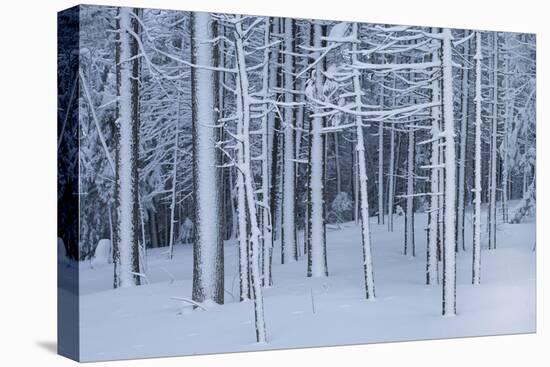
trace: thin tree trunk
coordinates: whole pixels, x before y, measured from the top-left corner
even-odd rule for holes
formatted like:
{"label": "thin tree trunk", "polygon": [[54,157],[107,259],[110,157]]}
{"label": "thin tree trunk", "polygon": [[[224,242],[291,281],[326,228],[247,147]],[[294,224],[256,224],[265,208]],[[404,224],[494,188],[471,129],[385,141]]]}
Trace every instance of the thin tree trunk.
{"label": "thin tree trunk", "polygon": [[481,252],[481,201],[482,197],[481,178],[482,174],[481,169],[481,131],[482,127],[481,108],[482,97],[481,88],[481,63],[482,57],[481,40],[481,36],[480,32],[476,32],[475,77],[475,111],[476,115],[475,126],[475,141],[474,182],[474,190],[473,243],[472,251],[473,255],[472,278],[472,284],[476,285],[480,284],[480,274],[481,262],[480,258]]}
{"label": "thin tree trunk", "polygon": [[[462,75],[462,82],[461,87],[462,91],[461,108],[461,122],[459,147],[458,176],[458,187],[457,210],[457,250],[461,249],[465,252],[464,229],[466,194],[465,189],[466,179],[465,175],[466,169],[466,159],[468,123],[468,104],[469,100],[468,73],[468,69],[464,69],[461,71]],[[464,43],[464,56],[468,61],[469,47],[469,42]]]}
{"label": "thin tree trunk", "polygon": [[405,228],[405,238],[404,255],[408,255],[411,257],[415,257],[414,221],[414,183],[415,151],[415,133],[413,127],[409,127],[408,138],[407,178],[406,203]]}
{"label": "thin tree trunk", "polygon": [[395,129],[391,126],[390,133],[390,153],[388,175],[388,199],[387,203],[388,223],[388,231],[393,232],[394,206],[394,197],[395,189],[394,185],[395,167],[394,169],[395,161]]}
{"label": "thin tree trunk", "polygon": [[[263,110],[262,127],[262,206],[261,214],[262,227],[262,286],[272,286],[271,265],[271,256],[273,245],[272,224],[270,212],[270,204],[269,199],[270,183],[269,156],[270,142],[269,136],[272,135],[272,125],[270,125],[271,120],[269,117],[268,105],[264,104]],[[264,51],[264,65],[262,75],[262,94],[266,100],[269,96],[269,79],[270,61],[270,48],[266,47]],[[271,18],[265,18],[264,43],[264,47],[270,44],[270,32]]]}
{"label": "thin tree trunk", "polygon": [[238,73],[237,90],[237,115],[239,116],[237,129],[239,136],[239,141],[237,142],[238,168],[238,175],[243,183],[239,189],[245,192],[247,213],[239,212],[239,221],[245,224],[245,231],[247,218],[250,231],[249,237],[248,232],[240,233],[240,236],[245,236],[250,238],[250,265],[252,297],[254,301],[255,324],[257,343],[266,343],[266,335],[264,315],[263,296],[263,291],[261,285],[260,262],[260,242],[261,232],[259,228],[257,218],[256,201],[251,169],[251,157],[249,135],[250,137],[250,103],[248,78],[243,41],[242,23],[239,16],[235,23],[236,45],[236,61]]}
{"label": "thin tree trunk", "polygon": [[176,122],[176,130],[174,140],[173,156],[172,167],[172,188],[170,210],[170,228],[169,251],[169,258],[173,259],[174,232],[175,228],[175,209],[176,205],[177,183],[177,175],[178,155],[179,127],[180,106],[178,100],[178,110]]}
{"label": "thin tree trunk", "polygon": [[334,139],[334,149],[335,159],[336,181],[336,185],[337,193],[340,193],[342,190],[341,184],[342,180],[341,177],[340,156],[339,132],[335,132],[333,135]]}
{"label": "thin tree trunk", "polygon": [[[428,238],[426,272],[426,284],[430,285],[438,283],[438,255],[437,251],[439,232],[439,209],[441,195],[439,178],[441,169],[437,168],[440,163],[439,157],[440,141],[439,137],[440,133],[441,108],[440,106],[441,100],[439,79],[432,82],[432,102],[438,103],[431,110],[431,135],[433,140],[431,144],[430,161],[432,168],[430,171],[430,206],[428,222]],[[436,62],[440,61],[439,50],[435,50],[432,54],[432,61]]]}
{"label": "thin tree trunk", "polygon": [[490,182],[489,215],[489,249],[496,249],[496,207],[497,185],[497,157],[498,109],[498,33],[494,33],[493,36],[493,96],[492,117],[490,155]]}
{"label": "thin tree trunk", "polygon": [[[359,197],[360,201],[361,229],[362,236],[363,264],[365,287],[365,295],[366,299],[375,298],[375,294],[373,270],[373,264],[371,250],[370,225],[369,220],[368,195],[367,177],[364,136],[362,118],[359,114],[355,114],[355,125],[357,140],[356,150],[358,167],[358,178],[360,189]],[[362,93],[360,79],[360,74],[358,70],[354,68],[353,73],[353,85],[357,112],[361,112],[361,97]],[[352,64],[357,63],[357,43],[352,43]],[[352,23],[352,37],[357,39],[357,33],[358,23]]]}
{"label": "thin tree trunk", "polygon": [[[281,263],[283,264],[288,261],[297,261],[298,255],[296,239],[295,190],[295,155],[294,112],[292,106],[287,105],[284,109],[284,166],[283,188],[282,192],[283,198],[282,218]],[[291,92],[294,88],[294,63],[292,53],[293,49],[294,31],[294,20],[290,18],[285,18],[285,36],[284,43],[286,52],[284,55],[284,85],[285,89],[284,98],[285,103],[291,103],[295,100]]]}
{"label": "thin tree trunk", "polygon": [[[384,207],[383,203],[384,189],[384,178],[383,174],[384,162],[384,125],[381,120],[378,125],[378,224],[384,224]],[[380,104],[381,108],[384,108],[384,89],[382,86],[380,94]]]}
{"label": "thin tree trunk", "polygon": [[503,222],[508,223],[509,210],[508,207],[508,201],[510,189],[509,180],[509,161],[508,163],[509,154],[508,139],[509,129],[514,112],[514,100],[511,94],[510,88],[511,88],[509,81],[512,71],[510,67],[510,61],[508,57],[506,60],[506,74],[504,77],[504,86],[506,95],[505,108],[505,115],[502,134],[503,138],[501,150],[502,162],[502,202]]}

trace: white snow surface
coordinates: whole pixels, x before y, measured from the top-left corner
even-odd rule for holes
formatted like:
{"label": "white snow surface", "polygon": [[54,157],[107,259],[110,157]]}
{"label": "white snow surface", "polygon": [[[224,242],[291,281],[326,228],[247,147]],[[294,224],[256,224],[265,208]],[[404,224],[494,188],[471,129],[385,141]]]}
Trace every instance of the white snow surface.
{"label": "white snow surface", "polygon": [[[522,224],[499,224],[497,228],[497,250],[487,250],[484,242],[481,257],[481,285],[471,286],[472,257],[471,246],[471,225],[467,226],[465,236],[467,251],[457,253],[457,317],[441,317],[441,285],[425,286],[426,213],[417,213],[415,217],[417,256],[411,259],[402,254],[404,221],[402,217],[395,217],[395,231],[391,233],[373,217],[370,222],[377,298],[365,301],[361,241],[361,227],[351,223],[344,224],[341,230],[327,229],[327,247],[329,263],[329,278],[306,278],[307,258],[303,255],[298,262],[280,265],[279,244],[275,243],[273,274],[274,286],[264,289],[267,344],[255,343],[253,301],[239,303],[238,260],[237,241],[227,241],[225,245],[225,305],[205,305],[205,311],[170,297],[190,298],[192,283],[192,245],[175,245],[173,261],[167,259],[163,248],[149,250],[148,285],[112,290],[112,265],[91,267],[89,262],[80,263],[80,337],[82,361],[182,355],[380,342],[534,332],[536,323],[535,260],[535,219],[529,218]],[[465,223],[472,223],[471,208],[467,208]]]}
{"label": "white snow surface", "polygon": [[109,264],[111,262],[112,256],[111,241],[108,239],[100,239],[95,249],[94,256],[91,261],[93,267],[97,266]]}

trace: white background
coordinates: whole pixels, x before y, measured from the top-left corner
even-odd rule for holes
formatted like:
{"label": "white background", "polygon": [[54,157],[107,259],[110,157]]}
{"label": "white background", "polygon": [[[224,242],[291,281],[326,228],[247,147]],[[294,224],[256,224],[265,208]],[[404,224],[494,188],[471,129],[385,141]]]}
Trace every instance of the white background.
{"label": "white background", "polygon": [[[0,292],[0,366],[66,366],[76,364],[55,354],[56,320],[56,11],[75,5],[75,1],[53,0],[37,1],[12,0],[3,2],[0,12]],[[545,241],[548,234],[548,174],[548,116],[550,97],[548,90],[550,61],[548,49],[550,45],[549,12],[540,0],[491,1],[475,0],[436,1],[418,0],[336,0],[332,2],[317,0],[229,0],[131,1],[93,1],[100,4],[211,11],[346,20],[528,32],[537,32],[538,74],[538,145],[537,160],[538,242],[537,251],[538,311],[537,335],[490,337],[324,348],[157,359],[94,364],[98,366],[225,366],[308,366],[312,364],[329,366],[406,364],[410,366],[532,366],[547,365],[550,345],[546,288],[549,260]]]}

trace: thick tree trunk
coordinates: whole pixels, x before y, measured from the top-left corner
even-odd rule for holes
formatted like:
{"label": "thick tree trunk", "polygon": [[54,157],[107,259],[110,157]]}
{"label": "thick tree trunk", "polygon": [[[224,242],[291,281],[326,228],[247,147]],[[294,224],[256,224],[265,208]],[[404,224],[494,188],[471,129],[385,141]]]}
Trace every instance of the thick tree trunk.
{"label": "thick tree trunk", "polygon": [[140,272],[139,259],[139,200],[138,196],[139,188],[138,164],[139,152],[139,78],[138,43],[135,38],[139,33],[139,24],[132,14],[138,11],[128,8],[119,8],[119,42],[120,62],[118,70],[120,82],[118,88],[119,103],[118,108],[119,116],[118,120],[119,124],[117,153],[117,202],[118,206],[117,225],[117,234],[118,286],[125,287],[136,285],[140,285],[140,278],[136,274]]}
{"label": "thick tree trunk", "polygon": [[453,102],[452,48],[451,42],[452,38],[451,30],[446,28],[441,32],[442,40],[442,61],[443,83],[442,96],[443,94],[443,108],[444,130],[442,133],[445,139],[445,210],[444,214],[445,224],[445,239],[443,255],[443,282],[442,315],[447,316],[456,315],[456,277],[455,226],[456,214],[455,210],[456,192],[456,177],[455,172],[456,168]]}
{"label": "thick tree trunk", "polygon": [[[193,190],[195,194],[194,217],[193,274],[193,281],[192,300],[199,302],[211,300],[220,304],[224,302],[223,240],[221,230],[220,212],[221,208],[220,177],[217,171],[218,157],[214,143],[218,138],[215,126],[218,118],[217,105],[217,73],[209,69],[194,66],[191,71],[193,141]],[[216,66],[216,54],[214,44],[209,41],[216,37],[216,26],[208,13],[191,13],[191,60],[193,64],[203,66]]]}
{"label": "thick tree trunk", "polygon": [[[324,160],[326,149],[322,136],[323,122],[323,117],[314,116],[310,126],[309,160],[308,205],[308,230],[309,234],[308,239],[308,266],[307,277],[317,277],[328,276],[328,271],[326,261],[326,250],[324,200],[324,178],[325,160]],[[318,63],[315,69],[315,93],[321,96],[323,86],[322,63]],[[322,27],[318,22],[314,26],[314,49],[321,49]],[[315,59],[320,56],[319,52],[316,52]]]}

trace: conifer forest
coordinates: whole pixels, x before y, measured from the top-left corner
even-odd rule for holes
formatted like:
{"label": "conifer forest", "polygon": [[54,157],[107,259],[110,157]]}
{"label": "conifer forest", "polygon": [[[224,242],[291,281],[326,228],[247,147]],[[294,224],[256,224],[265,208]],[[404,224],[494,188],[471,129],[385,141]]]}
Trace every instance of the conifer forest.
{"label": "conifer forest", "polygon": [[256,16],[83,5],[59,13],[58,98],[58,251],[60,268],[77,269],[80,300],[80,354],[82,361],[269,349],[535,332],[536,98],[536,42],[533,34]]}

